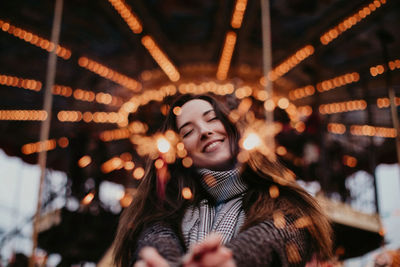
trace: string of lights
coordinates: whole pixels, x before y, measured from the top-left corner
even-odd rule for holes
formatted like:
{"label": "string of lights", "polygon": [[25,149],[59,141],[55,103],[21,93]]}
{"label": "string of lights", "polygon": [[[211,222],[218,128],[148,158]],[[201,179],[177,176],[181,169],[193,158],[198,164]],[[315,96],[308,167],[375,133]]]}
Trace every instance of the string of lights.
{"label": "string of lights", "polygon": [[367,104],[365,100],[352,100],[350,101],[338,102],[326,104],[323,104],[319,106],[319,112],[322,114],[329,114],[345,112],[360,110],[365,110],[367,106]]}
{"label": "string of lights", "polygon": [[[384,127],[379,127],[368,125],[350,125],[349,128],[350,130],[350,134],[357,136],[373,136],[387,138],[396,138],[397,134],[396,129],[392,128]],[[328,123],[327,128],[328,132],[341,135],[345,133],[346,133],[347,129],[345,128],[347,128],[344,124],[336,123]]]}
{"label": "string of lights", "polygon": [[62,110],[57,113],[57,117],[59,121],[64,122],[78,122],[82,121],[88,123],[92,122],[97,123],[119,123],[124,120],[124,119],[123,115],[117,112],[92,112],[70,111]]}
{"label": "string of lights", "polygon": [[14,87],[21,88],[34,91],[40,91],[42,87],[42,83],[39,81],[31,79],[27,79],[8,75],[0,74],[0,85],[2,85]]}
{"label": "string of lights", "polygon": [[[1,30],[10,34],[18,38],[49,52],[53,51],[55,48],[55,44],[50,41],[35,34],[31,32],[15,26],[10,23],[0,19],[0,28]],[[70,50],[59,45],[58,45],[56,49],[56,55],[66,60],[70,58],[72,54]]]}
{"label": "string of lights", "polygon": [[48,116],[47,112],[43,110],[0,110],[0,120],[15,121],[45,121]]}
{"label": "string of lights", "polygon": [[128,25],[130,29],[131,29],[133,33],[138,34],[142,32],[143,28],[141,23],[139,19],[136,14],[134,14],[129,6],[122,0],[109,0],[109,1]]}
{"label": "string of lights", "polygon": [[323,45],[327,45],[335,39],[344,32],[348,30],[375,11],[379,8],[384,4],[386,4],[386,0],[375,0],[364,6],[352,15],[346,18],[335,26],[330,29],[324,33],[320,37],[320,41]]}
{"label": "string of lights", "polygon": [[[390,102],[389,98],[378,98],[377,101],[377,107],[380,108],[388,108],[390,106]],[[397,107],[398,106],[400,105],[400,97],[396,97],[395,99],[395,103]]]}
{"label": "string of lights", "polygon": [[28,154],[38,153],[42,151],[46,151],[53,150],[57,147],[64,148],[68,147],[69,143],[69,139],[66,137],[62,137],[57,139],[53,139],[31,143],[26,144],[22,146],[21,150],[23,154],[30,155]]}
{"label": "string of lights", "polygon": [[216,77],[220,80],[224,80],[228,77],[227,76],[229,70],[232,57],[237,37],[236,33],[232,31],[229,31],[226,35],[225,41],[220,60],[218,66]]}
{"label": "string of lights", "polygon": [[[371,76],[375,77],[376,76],[383,74],[387,69],[384,65],[380,64],[378,64],[378,65],[370,67],[370,72]],[[388,64],[389,69],[392,71],[396,69],[400,69],[400,59],[396,59],[396,60],[389,61]]]}
{"label": "string of lights", "polygon": [[244,15],[247,5],[247,0],[237,0],[235,6],[231,21],[231,24],[232,28],[238,29],[241,27]]}
{"label": "string of lights", "polygon": [[120,85],[129,89],[136,92],[140,90],[141,90],[141,84],[135,80],[127,76],[117,72],[95,61],[86,57],[80,57],[78,61],[79,66],[80,66],[89,70],[90,71],[95,73]]}

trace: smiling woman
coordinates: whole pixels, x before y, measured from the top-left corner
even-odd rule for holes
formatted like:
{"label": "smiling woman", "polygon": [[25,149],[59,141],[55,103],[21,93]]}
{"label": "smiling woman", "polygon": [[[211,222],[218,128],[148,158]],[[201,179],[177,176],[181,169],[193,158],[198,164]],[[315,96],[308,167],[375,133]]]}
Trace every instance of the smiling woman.
{"label": "smiling woman", "polygon": [[[166,132],[172,129],[179,135],[189,156],[194,163],[189,167],[179,160],[157,169],[154,159],[149,161],[145,175],[130,206],[126,209],[121,217],[115,244],[114,258],[116,266],[304,266],[312,256],[319,259],[325,259],[331,256],[331,229],[328,221],[313,198],[296,184],[291,173],[277,162],[270,159],[255,149],[249,152],[249,159],[244,164],[238,161],[240,133],[236,125],[229,120],[228,112],[221,103],[207,95],[192,95],[188,94],[178,98],[170,108],[161,131]],[[165,186],[160,181],[160,169],[167,172],[169,178]],[[164,194],[159,194],[161,188]],[[186,193],[190,191],[190,198]]]}

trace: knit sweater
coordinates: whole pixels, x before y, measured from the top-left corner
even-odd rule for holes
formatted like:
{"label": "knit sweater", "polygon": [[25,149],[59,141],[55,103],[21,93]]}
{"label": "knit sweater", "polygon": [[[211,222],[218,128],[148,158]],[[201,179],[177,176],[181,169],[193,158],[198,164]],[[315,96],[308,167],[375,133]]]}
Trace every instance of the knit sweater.
{"label": "knit sweater", "polygon": [[[277,228],[272,220],[267,220],[251,227],[241,232],[229,242],[225,246],[232,250],[235,262],[238,267],[244,267],[249,266],[253,267],[264,266],[304,266],[311,254],[310,241],[310,235],[307,230],[297,228],[292,225],[293,221],[287,218],[285,227]],[[154,247],[172,266],[179,266],[181,258],[186,252],[182,241],[174,231],[166,224],[161,222],[149,226],[141,232],[133,257],[132,262],[136,261],[139,252],[143,247],[148,246]]]}

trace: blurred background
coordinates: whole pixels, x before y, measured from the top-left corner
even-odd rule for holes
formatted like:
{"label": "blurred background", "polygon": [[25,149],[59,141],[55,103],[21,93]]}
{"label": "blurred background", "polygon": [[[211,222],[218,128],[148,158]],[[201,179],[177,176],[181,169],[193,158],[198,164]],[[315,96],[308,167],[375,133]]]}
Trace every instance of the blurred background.
{"label": "blurred background", "polygon": [[[109,266],[109,253],[120,213],[129,204],[143,173],[146,145],[151,146],[150,137],[157,131],[172,99],[176,94],[211,92],[233,109],[251,104],[250,117],[265,118],[264,113],[273,114],[274,121],[280,124],[280,130],[275,137],[275,151],[280,160],[297,175],[299,184],[315,196],[331,218],[335,233],[335,260],[325,264],[332,266],[399,266],[400,258],[400,206],[399,135],[398,122],[400,99],[400,2],[395,0],[355,1],[337,0],[218,0],[124,0],[7,0],[0,3],[0,266],[25,266],[34,246],[36,265],[44,266]],[[43,183],[39,215],[34,220],[38,202],[40,176]]]}

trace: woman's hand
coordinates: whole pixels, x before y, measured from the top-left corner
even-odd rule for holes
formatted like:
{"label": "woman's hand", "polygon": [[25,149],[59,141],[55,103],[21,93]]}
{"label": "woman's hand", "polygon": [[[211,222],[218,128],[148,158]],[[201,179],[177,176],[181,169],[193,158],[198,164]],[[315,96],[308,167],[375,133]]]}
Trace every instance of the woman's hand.
{"label": "woman's hand", "polygon": [[217,234],[212,234],[203,241],[193,246],[190,252],[184,257],[183,262],[183,267],[212,267],[216,266],[221,267],[235,267],[236,265],[234,261],[232,256],[232,252],[226,247],[221,245],[221,236]]}
{"label": "woman's hand", "polygon": [[169,265],[167,261],[157,252],[157,250],[151,247],[145,247],[140,251],[139,255],[141,259],[134,264],[134,267],[169,267]]}

